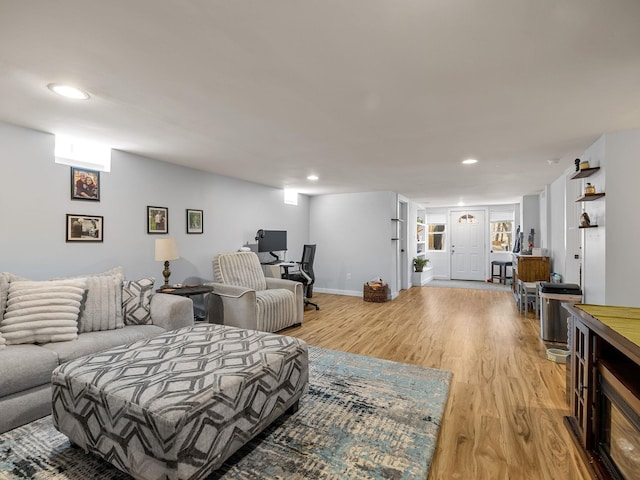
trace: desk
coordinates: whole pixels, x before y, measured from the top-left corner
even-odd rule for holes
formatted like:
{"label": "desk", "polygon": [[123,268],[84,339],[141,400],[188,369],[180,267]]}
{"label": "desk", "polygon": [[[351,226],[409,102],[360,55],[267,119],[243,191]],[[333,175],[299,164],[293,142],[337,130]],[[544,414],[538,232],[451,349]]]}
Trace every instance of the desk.
{"label": "desk", "polygon": [[273,264],[262,264],[262,267],[265,277],[278,278],[288,278],[289,268],[297,267],[299,265],[295,262],[280,262]]}

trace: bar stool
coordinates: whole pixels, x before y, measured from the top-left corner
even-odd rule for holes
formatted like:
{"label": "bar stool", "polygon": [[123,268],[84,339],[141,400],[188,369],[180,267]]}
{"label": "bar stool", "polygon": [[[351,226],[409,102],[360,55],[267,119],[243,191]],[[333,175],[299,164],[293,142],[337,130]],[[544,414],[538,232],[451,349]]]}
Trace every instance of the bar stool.
{"label": "bar stool", "polygon": [[[499,261],[495,260],[491,262],[491,275],[492,283],[494,278],[499,278],[501,284],[506,284],[507,278],[512,278],[512,276],[507,276],[507,267],[512,267],[512,261]],[[495,267],[497,266],[499,267],[498,274],[495,273]]]}

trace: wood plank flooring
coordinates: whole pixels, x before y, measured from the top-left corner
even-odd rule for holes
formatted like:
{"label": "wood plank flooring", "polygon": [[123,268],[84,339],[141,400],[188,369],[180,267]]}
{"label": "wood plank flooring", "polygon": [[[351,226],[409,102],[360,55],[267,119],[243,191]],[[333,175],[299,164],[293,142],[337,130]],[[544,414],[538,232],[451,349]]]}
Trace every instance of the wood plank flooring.
{"label": "wood plank flooring", "polygon": [[315,346],[452,371],[454,375],[437,449],[429,476],[430,480],[452,479],[579,480],[590,478],[563,423],[563,416],[569,411],[565,399],[565,366],[547,360],[545,347],[539,336],[539,322],[530,314],[528,318],[518,312],[510,292],[434,287],[414,287],[401,292],[398,298],[386,303],[367,303],[360,298],[316,293],[312,299],[321,306],[320,312],[307,308],[303,325],[282,332],[302,339]]}

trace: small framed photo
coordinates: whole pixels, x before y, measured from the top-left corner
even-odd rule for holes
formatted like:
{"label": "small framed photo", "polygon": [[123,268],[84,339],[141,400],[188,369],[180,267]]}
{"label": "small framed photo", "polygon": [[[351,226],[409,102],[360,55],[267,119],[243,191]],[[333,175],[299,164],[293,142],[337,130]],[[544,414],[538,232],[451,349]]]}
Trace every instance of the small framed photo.
{"label": "small framed photo", "polygon": [[97,171],[71,167],[71,200],[79,200],[100,201],[100,172]]}
{"label": "small framed photo", "polygon": [[147,206],[147,233],[152,234],[165,234],[169,232],[168,225],[168,208],[162,207]]}
{"label": "small framed photo", "polygon": [[96,216],[73,214],[66,214],[66,242],[103,242],[103,216]]}
{"label": "small framed photo", "polygon": [[186,209],[186,234],[203,234],[203,210]]}

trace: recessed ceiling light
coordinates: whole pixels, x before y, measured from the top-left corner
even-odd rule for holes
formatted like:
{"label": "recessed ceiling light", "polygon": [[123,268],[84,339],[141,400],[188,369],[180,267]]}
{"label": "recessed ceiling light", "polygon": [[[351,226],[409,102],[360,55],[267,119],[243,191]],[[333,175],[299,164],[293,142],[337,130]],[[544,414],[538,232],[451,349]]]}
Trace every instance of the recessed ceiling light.
{"label": "recessed ceiling light", "polygon": [[316,181],[320,178],[316,175],[310,175],[306,178],[309,180],[312,181]]}
{"label": "recessed ceiling light", "polygon": [[72,86],[60,84],[52,83],[47,86],[51,91],[67,98],[76,99],[86,100],[90,97],[88,93],[82,90]]}
{"label": "recessed ceiling light", "polygon": [[464,161],[463,159],[462,164],[469,165],[477,163],[479,161],[476,159],[470,158],[465,160]]}

